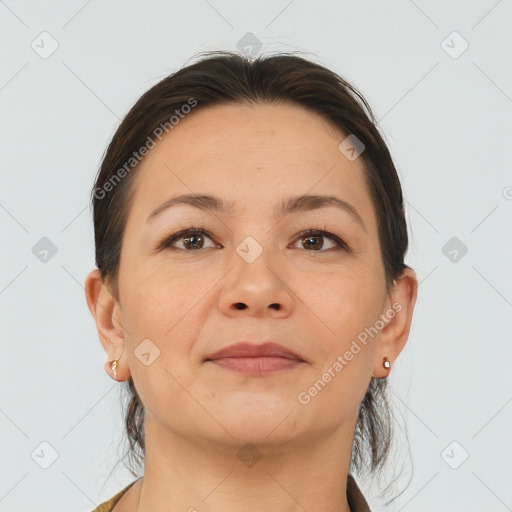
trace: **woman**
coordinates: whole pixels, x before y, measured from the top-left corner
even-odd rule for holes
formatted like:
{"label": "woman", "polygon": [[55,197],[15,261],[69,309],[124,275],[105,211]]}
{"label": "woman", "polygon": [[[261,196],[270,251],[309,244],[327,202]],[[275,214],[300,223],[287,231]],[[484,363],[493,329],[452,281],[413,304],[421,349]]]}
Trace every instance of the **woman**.
{"label": "woman", "polygon": [[105,154],[93,192],[97,268],[86,278],[86,298],[107,356],[105,369],[114,380],[127,383],[131,398],[125,420],[132,454],[144,460],[143,475],[95,511],[134,512],[183,511],[367,511],[368,505],[352,475],[366,464],[372,472],[382,471],[390,443],[390,420],[385,391],[390,369],[407,342],[417,290],[416,274],[404,262],[408,241],[401,186],[391,158],[366,101],[352,86],[328,69],[290,53],[252,59],[226,52],[211,52],[152,87],[135,104],[117,130]]}

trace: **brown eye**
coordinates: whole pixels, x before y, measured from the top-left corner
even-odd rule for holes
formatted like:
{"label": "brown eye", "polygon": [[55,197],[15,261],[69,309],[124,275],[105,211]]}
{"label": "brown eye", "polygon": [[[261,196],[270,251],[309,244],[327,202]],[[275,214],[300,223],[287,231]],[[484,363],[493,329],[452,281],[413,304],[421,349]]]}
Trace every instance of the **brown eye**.
{"label": "brown eye", "polygon": [[[305,249],[312,251],[325,252],[330,249],[343,249],[348,251],[350,250],[346,243],[334,234],[325,231],[310,229],[311,230],[306,230],[299,233],[300,238],[299,239]],[[323,239],[331,240],[332,246],[324,250],[324,243]]]}
{"label": "brown eye", "polygon": [[204,239],[203,235],[199,234],[193,234],[182,238],[185,247],[189,248],[198,249],[202,248],[204,244]]}
{"label": "brown eye", "polygon": [[323,239],[322,241],[323,236],[321,235],[312,235],[302,238],[303,243],[307,246],[312,249],[317,250],[321,249],[323,246]]}
{"label": "brown eye", "polygon": [[[163,243],[160,246],[161,250],[165,248],[182,250],[191,252],[192,251],[212,247],[216,247],[215,242],[210,246],[205,247],[205,239],[211,240],[210,236],[208,236],[204,230],[195,228],[181,231],[165,239]],[[175,246],[175,242],[179,242],[182,246]]]}

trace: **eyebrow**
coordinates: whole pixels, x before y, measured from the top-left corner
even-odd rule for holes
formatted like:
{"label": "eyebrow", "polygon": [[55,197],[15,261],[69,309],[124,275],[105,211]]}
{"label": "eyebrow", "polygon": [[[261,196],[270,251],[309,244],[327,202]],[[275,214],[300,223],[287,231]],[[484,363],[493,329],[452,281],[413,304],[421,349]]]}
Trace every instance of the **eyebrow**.
{"label": "eyebrow", "polygon": [[[290,213],[301,211],[308,211],[330,206],[337,207],[350,214],[362,227],[367,232],[366,226],[356,208],[349,203],[335,196],[317,195],[301,195],[288,198],[280,203],[276,209],[275,214],[279,216],[284,216]],[[210,195],[202,194],[186,194],[173,197],[167,200],[151,212],[146,221],[150,221],[163,211],[175,206],[184,205],[192,206],[203,211],[208,211],[220,213],[228,213],[232,211],[234,207],[234,202],[230,202]]]}

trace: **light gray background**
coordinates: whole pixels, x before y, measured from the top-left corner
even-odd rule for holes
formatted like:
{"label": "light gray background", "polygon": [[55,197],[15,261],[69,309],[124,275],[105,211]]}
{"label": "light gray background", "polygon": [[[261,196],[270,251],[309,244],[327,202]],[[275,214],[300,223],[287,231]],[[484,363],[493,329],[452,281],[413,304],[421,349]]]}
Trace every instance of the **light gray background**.
{"label": "light gray background", "polygon": [[[0,226],[2,235],[0,275],[1,350],[0,391],[0,511],[87,511],[111,496],[134,479],[121,465],[106,479],[123,451],[116,449],[123,433],[119,385],[110,379],[103,369],[105,356],[84,299],[83,281],[94,265],[92,221],[88,207],[89,192],[104,150],[121,119],[141,94],[201,50],[234,49],[248,31],[262,42],[262,53],[297,50],[344,76],[363,92],[376,113],[398,169],[404,189],[411,240],[406,262],[416,270],[420,283],[410,339],[389,376],[396,412],[408,431],[397,432],[397,454],[388,471],[403,471],[396,490],[408,489],[386,509],[370,481],[359,481],[374,510],[496,512],[512,510],[511,464],[512,382],[511,360],[512,257],[511,231],[512,211],[512,77],[512,1],[257,1],[195,0],[187,2],[42,1],[0,0],[0,129],[1,159]],[[42,237],[48,237],[59,251],[42,263],[31,250]],[[30,45],[42,52],[51,49],[52,38],[58,43],[57,51],[43,59]]]}

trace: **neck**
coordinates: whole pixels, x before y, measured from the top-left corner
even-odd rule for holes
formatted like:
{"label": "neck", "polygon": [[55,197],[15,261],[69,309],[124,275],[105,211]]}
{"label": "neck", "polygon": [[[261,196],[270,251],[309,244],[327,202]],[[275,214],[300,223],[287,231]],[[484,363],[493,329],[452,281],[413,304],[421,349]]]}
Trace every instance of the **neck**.
{"label": "neck", "polygon": [[257,440],[252,446],[250,438],[237,443],[224,444],[186,439],[176,436],[150,416],[146,415],[145,429],[146,441],[144,478],[140,481],[137,512],[157,512],[165,510],[181,510],[191,512],[203,510],[221,510],[225,512],[248,510],[255,512],[273,510],[285,512],[302,512],[306,510],[323,510],[350,512],[346,494],[346,486],[355,425],[354,420],[327,435],[290,440],[285,444],[273,444],[267,440]]}

